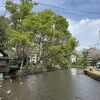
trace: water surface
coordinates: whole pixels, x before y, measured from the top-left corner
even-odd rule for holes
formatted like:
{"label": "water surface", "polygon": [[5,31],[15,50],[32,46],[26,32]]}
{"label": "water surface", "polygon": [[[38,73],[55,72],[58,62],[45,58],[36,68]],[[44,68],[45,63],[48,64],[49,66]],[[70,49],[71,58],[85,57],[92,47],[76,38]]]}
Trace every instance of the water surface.
{"label": "water surface", "polygon": [[[2,97],[6,100],[100,100],[100,82],[97,81],[83,74],[82,70],[72,69],[68,70],[62,70],[50,72],[40,74],[36,75],[32,75],[24,77],[23,78],[14,80],[11,82],[8,80],[0,81],[0,83],[2,86],[2,88],[0,88],[0,97]],[[7,95],[6,92],[7,90],[11,90],[12,91],[10,95]]]}

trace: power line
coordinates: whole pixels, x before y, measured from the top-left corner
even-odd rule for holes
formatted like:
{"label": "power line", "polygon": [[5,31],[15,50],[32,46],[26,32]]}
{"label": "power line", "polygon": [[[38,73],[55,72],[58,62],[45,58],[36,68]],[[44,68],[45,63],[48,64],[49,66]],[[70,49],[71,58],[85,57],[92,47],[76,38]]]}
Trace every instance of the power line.
{"label": "power line", "polygon": [[2,0],[0,4],[2,4],[0,7],[0,16],[4,16],[3,15],[2,11],[4,11],[4,13],[5,13],[4,9],[5,10],[4,6],[6,3],[7,2],[3,0],[3,2]]}
{"label": "power line", "polygon": [[[1,7],[0,12],[0,16],[5,16],[10,13],[5,9],[4,4],[5,5],[7,0],[2,0],[1,3],[2,5],[0,7]],[[4,8],[2,8],[3,6]]]}
{"label": "power line", "polygon": [[[2,0],[0,4],[2,4],[4,1],[5,0]],[[0,7],[1,7],[1,6],[0,5]]]}
{"label": "power line", "polygon": [[[41,5],[51,7],[64,10],[67,11],[80,13],[91,14],[96,14],[100,15],[100,13],[98,12],[93,12],[87,11],[79,10],[68,8],[58,6],[47,4],[41,3],[39,2],[35,2],[39,5]],[[2,8],[5,4],[5,3],[1,6]],[[7,0],[5,0],[5,1],[6,1]],[[2,2],[3,2],[3,1],[2,0]]]}
{"label": "power line", "polygon": [[99,12],[93,12],[87,11],[79,10],[68,8],[58,6],[47,4],[42,3],[38,2],[36,2],[37,4],[45,6],[51,7],[64,10],[67,11],[75,12],[88,14],[100,14]]}
{"label": "power line", "polygon": [[2,0],[0,4],[3,4],[0,6],[1,8],[5,5],[6,1],[4,3],[4,0],[3,1]]}

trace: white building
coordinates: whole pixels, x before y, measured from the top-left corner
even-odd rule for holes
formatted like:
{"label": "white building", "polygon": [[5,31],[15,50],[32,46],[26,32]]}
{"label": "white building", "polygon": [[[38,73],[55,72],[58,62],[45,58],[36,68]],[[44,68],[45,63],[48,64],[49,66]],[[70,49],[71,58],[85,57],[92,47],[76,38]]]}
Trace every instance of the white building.
{"label": "white building", "polygon": [[75,55],[71,55],[71,58],[70,59],[72,63],[76,62],[76,56]]}

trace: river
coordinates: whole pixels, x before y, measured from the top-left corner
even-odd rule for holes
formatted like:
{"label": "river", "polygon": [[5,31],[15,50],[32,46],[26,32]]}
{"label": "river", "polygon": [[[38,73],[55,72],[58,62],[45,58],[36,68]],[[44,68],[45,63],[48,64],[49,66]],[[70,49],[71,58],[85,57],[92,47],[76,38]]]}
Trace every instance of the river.
{"label": "river", "polygon": [[[97,81],[83,74],[82,70],[73,69],[70,69],[66,70],[62,70],[50,72],[47,72],[36,75],[31,75],[16,79],[11,81],[7,80],[0,81],[0,85],[2,85],[2,87],[0,89],[0,97],[3,97],[4,99],[5,100],[100,100],[100,82]],[[11,94],[9,95],[5,94],[7,93],[5,92],[9,90],[11,90]]]}

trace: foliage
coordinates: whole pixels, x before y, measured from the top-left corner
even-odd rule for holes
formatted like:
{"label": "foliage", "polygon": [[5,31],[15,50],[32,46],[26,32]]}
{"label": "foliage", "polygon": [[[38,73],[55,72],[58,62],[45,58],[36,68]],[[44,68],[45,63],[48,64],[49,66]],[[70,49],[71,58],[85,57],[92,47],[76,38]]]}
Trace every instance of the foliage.
{"label": "foliage", "polygon": [[100,57],[96,57],[92,59],[91,62],[91,66],[96,66],[97,63],[100,62]]}
{"label": "foliage", "polygon": [[83,66],[87,66],[88,64],[88,52],[85,48],[82,52],[82,62]]}
{"label": "foliage", "polygon": [[57,14],[51,10],[49,9],[43,10],[45,11],[36,12],[32,12],[32,9],[35,4],[36,6],[36,3],[32,3],[32,0],[20,0],[20,4],[16,4],[10,0],[8,0],[6,3],[6,8],[11,14],[10,18],[12,22],[12,24],[6,30],[6,35],[8,38],[8,47],[11,48],[15,47],[15,54],[21,58],[21,67],[23,66],[24,60],[26,57],[27,59],[29,58],[31,59],[35,54],[36,56],[36,65],[39,67],[45,67],[50,69],[50,67],[53,67],[58,64],[61,65],[68,65],[70,61],[70,57],[78,44],[78,42],[71,34],[68,30],[68,25],[69,27],[68,21],[64,17]]}
{"label": "foliage", "polygon": [[0,16],[0,49],[5,50],[6,48],[6,43],[5,30],[8,26],[8,19],[3,16]]}
{"label": "foliage", "polygon": [[23,62],[25,58],[26,54],[26,51],[25,51],[28,47],[32,46],[32,44],[30,40],[31,32],[26,30],[22,30],[24,29],[20,27],[23,27],[21,26],[21,22],[28,16],[32,14],[32,8],[34,4],[33,5],[31,0],[20,0],[20,4],[17,4],[10,0],[9,0],[6,2],[6,6],[5,6],[8,11],[9,11],[11,15],[10,18],[12,22],[10,26],[8,26],[10,27],[6,29],[6,35],[8,38],[8,47],[12,48],[13,46],[15,49],[15,54],[16,52],[17,56],[20,56],[22,60],[21,63],[21,69],[23,66]]}
{"label": "foliage", "polygon": [[38,45],[37,47],[39,50],[39,52],[37,52],[37,56],[39,56],[38,62],[42,61],[42,66],[46,66],[46,63],[48,67],[47,61],[48,62],[49,62],[51,66],[55,65],[56,64],[68,64],[69,58],[70,60],[70,55],[71,55],[73,50],[74,50],[78,43],[75,38],[72,37],[70,32],[68,30],[68,21],[64,18],[62,16],[58,15],[49,9],[47,9],[41,12],[39,12],[33,16],[30,17],[30,16],[23,21],[22,24],[25,28],[25,29],[29,29],[29,26],[32,32],[32,30],[34,31],[33,35],[33,38],[37,39],[35,40],[37,41],[32,40],[35,42],[33,43]]}

